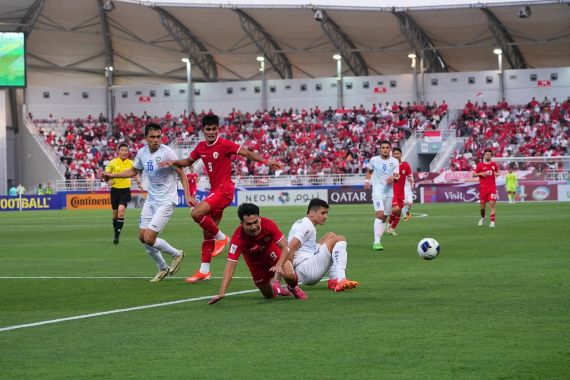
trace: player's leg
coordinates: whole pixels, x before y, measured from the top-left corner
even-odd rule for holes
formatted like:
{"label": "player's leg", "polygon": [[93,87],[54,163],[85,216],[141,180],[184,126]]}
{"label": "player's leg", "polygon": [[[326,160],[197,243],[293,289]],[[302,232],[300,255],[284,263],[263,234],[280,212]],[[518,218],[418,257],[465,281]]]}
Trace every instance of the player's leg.
{"label": "player's leg", "polygon": [[[201,281],[209,280],[211,277],[210,267],[212,258],[214,254],[216,244],[216,240],[214,236],[205,230],[203,232],[203,239],[201,249],[201,260],[199,269],[191,276],[184,280],[188,283],[194,283]],[[209,216],[216,225],[219,224],[223,215],[223,211],[219,212],[212,211],[210,216]]]}
{"label": "player's leg", "polygon": [[[292,264],[288,259],[283,265],[283,277],[287,285],[286,289],[289,291],[289,294],[293,294],[295,298],[303,300],[307,300],[307,297],[303,290],[299,286],[299,280],[298,276],[295,272]],[[278,294],[283,296],[288,294]]]}
{"label": "player's leg", "polygon": [[170,218],[174,211],[175,207],[173,204],[161,205],[154,208],[154,212],[150,221],[144,233],[143,238],[144,243],[161,252],[167,253],[173,257],[169,269],[169,274],[173,275],[178,271],[184,258],[184,253],[183,251],[172,246],[165,240],[158,237],[159,233],[163,231]]}
{"label": "player's leg", "polygon": [[478,226],[482,226],[484,224],[486,211],[487,196],[487,192],[481,191],[480,194],[480,219],[478,223]]}
{"label": "player's leg", "polygon": [[494,228],[495,226],[495,221],[496,215],[495,217],[496,211],[496,194],[491,194],[491,200],[489,201],[490,211],[490,223],[489,227]]}
{"label": "player's leg", "polygon": [[[216,256],[221,253],[229,241],[229,237],[227,236],[219,229],[218,224],[224,209],[230,205],[233,199],[233,193],[219,191],[210,194],[206,199],[193,209],[191,214],[194,221],[200,225],[203,230],[213,236],[215,240],[215,244],[213,252],[213,256]],[[215,214],[220,214],[219,221],[214,218]]]}
{"label": "player's leg", "polygon": [[397,236],[397,234],[395,230],[400,220],[403,207],[404,207],[404,198],[395,196],[392,205],[392,211],[390,217],[390,228],[389,233],[395,236]]}
{"label": "player's leg", "polygon": [[119,198],[115,188],[111,188],[110,194],[110,198],[112,210],[112,217],[114,236],[113,243],[118,245],[119,241],[117,231],[118,208],[119,206]]}
{"label": "player's leg", "polygon": [[386,221],[387,218],[384,211],[385,207],[385,199],[379,194],[373,194],[373,204],[375,211],[374,229],[374,234],[373,251],[379,251],[383,250],[381,242],[381,238],[384,233]]}
{"label": "player's leg", "polygon": [[120,195],[118,203],[117,215],[117,219],[115,233],[115,239],[118,244],[119,237],[123,228],[124,224],[125,212],[129,202],[131,201],[131,194],[130,189],[120,189]]}
{"label": "player's leg", "polygon": [[169,267],[164,260],[160,251],[150,245],[146,244],[145,239],[146,231],[151,222],[154,211],[151,206],[146,202],[142,210],[140,219],[139,232],[139,239],[145,248],[146,251],[154,262],[155,262],[158,268],[158,272],[152,280],[151,278],[151,282],[157,282],[161,281],[164,277],[168,275],[169,271]]}
{"label": "player's leg", "polygon": [[317,255],[317,259],[321,254],[323,258],[323,263],[320,265],[325,265],[324,258],[330,254],[330,261],[332,261],[330,265],[328,288],[337,292],[357,287],[359,282],[347,280],[346,275],[346,271],[348,255],[347,248],[347,242],[344,236],[340,235],[335,235],[324,241],[320,241],[321,246]]}

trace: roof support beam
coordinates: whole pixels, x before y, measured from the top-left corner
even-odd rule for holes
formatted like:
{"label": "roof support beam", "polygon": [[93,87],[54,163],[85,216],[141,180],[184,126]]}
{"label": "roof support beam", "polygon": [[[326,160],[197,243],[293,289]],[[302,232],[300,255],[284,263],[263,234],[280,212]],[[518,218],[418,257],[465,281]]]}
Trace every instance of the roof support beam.
{"label": "roof support beam", "polygon": [[358,50],[355,45],[345,32],[329,17],[325,10],[320,9],[315,12],[319,12],[319,17],[315,19],[321,24],[321,27],[325,34],[341,55],[344,61],[356,76],[368,76],[368,67],[362,55]]}
{"label": "roof support beam", "polygon": [[162,25],[182,48],[194,65],[196,65],[202,72],[205,79],[209,81],[218,81],[217,65],[212,56],[202,42],[180,21],[161,7],[152,8],[159,14]]}
{"label": "roof support beam", "polygon": [[108,22],[107,15],[107,11],[103,7],[103,0],[97,0],[98,4],[101,29],[105,54],[105,67],[114,67],[114,54],[112,44],[111,35]]}
{"label": "roof support beam", "polygon": [[265,58],[269,61],[272,66],[282,79],[292,79],[292,69],[288,58],[283,52],[273,52],[276,51],[281,51],[281,48],[270,34],[265,31],[264,28],[245,12],[239,9],[232,9],[239,15],[242,28],[261,52]]}
{"label": "roof support beam", "polygon": [[45,0],[36,0],[28,10],[20,22],[20,24],[24,24],[26,26],[18,26],[17,31],[27,31],[26,38],[31,33],[42,11],[45,4]]}
{"label": "roof support beam", "polygon": [[501,49],[504,56],[512,69],[526,69],[528,66],[518,46],[514,44],[514,40],[502,22],[487,8],[481,8],[481,10],[487,17],[490,29]]}
{"label": "roof support beam", "polygon": [[399,22],[402,33],[406,36],[411,48],[419,57],[423,58],[424,63],[426,66],[426,72],[449,72],[449,67],[431,40],[420,26],[405,12],[394,11],[392,12]]}

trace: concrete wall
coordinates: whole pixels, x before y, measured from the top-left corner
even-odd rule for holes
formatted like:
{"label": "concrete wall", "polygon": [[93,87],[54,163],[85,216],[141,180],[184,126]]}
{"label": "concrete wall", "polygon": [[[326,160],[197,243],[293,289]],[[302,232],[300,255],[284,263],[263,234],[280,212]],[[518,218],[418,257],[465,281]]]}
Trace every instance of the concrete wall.
{"label": "concrete wall", "polygon": [[[431,102],[445,100],[451,108],[462,108],[467,100],[484,101],[494,105],[499,99],[499,76],[497,71],[431,74],[424,74],[425,100]],[[105,87],[54,87],[28,87],[27,92],[28,108],[35,118],[47,118],[50,114],[72,118],[105,113]],[[145,111],[154,115],[162,115],[169,111],[174,114],[182,114],[187,107],[186,83],[164,85],[118,86],[114,87],[115,112],[141,114]],[[336,78],[276,80],[267,80],[267,108],[312,108],[318,105],[322,109],[337,106],[337,95]],[[564,99],[570,94],[570,67],[565,68],[514,70],[505,70],[505,95],[510,104],[528,103],[531,96]],[[251,81],[208,83],[194,83],[194,106],[196,111],[211,110],[222,115],[229,113],[234,108],[249,111],[261,109],[261,93],[256,93],[256,87],[261,89],[261,80]],[[373,103],[399,101],[413,101],[413,74],[359,77],[344,77],[344,104],[349,107],[363,105],[368,108]],[[550,80],[551,87],[538,87],[539,80]],[[386,88],[386,93],[375,93],[373,88]],[[551,80],[553,74],[557,75],[557,80]],[[532,74],[537,80],[531,79]]]}

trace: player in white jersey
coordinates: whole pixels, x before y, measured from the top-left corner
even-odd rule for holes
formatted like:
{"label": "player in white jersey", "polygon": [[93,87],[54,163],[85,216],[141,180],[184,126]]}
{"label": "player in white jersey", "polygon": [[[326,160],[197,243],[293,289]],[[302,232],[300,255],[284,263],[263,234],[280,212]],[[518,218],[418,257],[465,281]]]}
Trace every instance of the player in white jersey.
{"label": "player in white jersey", "polygon": [[413,197],[412,188],[413,184],[411,181],[413,181],[413,176],[410,176],[410,181],[407,181],[406,182],[404,190],[405,194],[404,203],[404,207],[402,210],[402,215],[404,215],[404,220],[407,221],[412,217],[411,210],[411,209],[413,205]]}
{"label": "player in white jersey", "polygon": [[374,251],[379,251],[383,250],[381,239],[384,233],[387,216],[392,211],[393,186],[393,182],[399,178],[399,163],[395,158],[390,156],[391,146],[390,142],[383,140],[380,144],[380,155],[372,157],[369,162],[364,185],[364,189],[369,189],[372,185],[372,199],[375,212],[374,231],[374,242],[372,247]]}
{"label": "player in white jersey", "polygon": [[327,202],[317,198],[313,198],[308,205],[307,216],[295,222],[289,232],[288,239],[289,255],[285,258],[281,258],[277,266],[283,263],[287,258],[292,260],[294,268],[301,283],[308,285],[313,285],[319,282],[328,270],[329,272],[328,289],[338,292],[357,287],[360,283],[346,279],[347,251],[347,243],[345,237],[331,232],[327,233],[317,242],[316,225],[323,225],[328,217],[329,206]]}
{"label": "player in white jersey", "polygon": [[[158,238],[158,234],[163,230],[175,209],[178,202],[177,183],[177,175],[183,187],[186,200],[189,206],[194,206],[197,202],[190,196],[186,177],[181,167],[159,167],[159,163],[166,160],[177,160],[176,155],[172,149],[165,145],[161,145],[161,126],[150,122],[145,128],[145,137],[147,144],[137,152],[134,166],[119,173],[104,173],[102,178],[106,181],[111,178],[129,178],[144,172],[148,178],[148,194],[141,213],[139,229],[139,239],[143,244],[147,252],[158,266],[158,272],[150,282],[160,282],[165,276],[175,274],[180,268],[184,256],[184,252],[173,247],[163,239]],[[170,266],[164,260],[161,251],[173,256]]]}

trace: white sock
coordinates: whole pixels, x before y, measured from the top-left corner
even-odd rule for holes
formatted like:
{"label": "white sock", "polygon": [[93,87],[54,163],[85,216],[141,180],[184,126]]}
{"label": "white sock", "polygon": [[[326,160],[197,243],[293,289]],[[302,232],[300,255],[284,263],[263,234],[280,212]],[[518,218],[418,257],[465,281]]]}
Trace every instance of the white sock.
{"label": "white sock", "polygon": [[406,205],[402,208],[401,212],[401,216],[405,217],[407,214],[408,206]]}
{"label": "white sock", "polygon": [[210,263],[201,263],[201,265],[199,271],[201,273],[205,274],[209,272],[210,270]]}
{"label": "white sock", "polygon": [[380,219],[376,218],[374,222],[374,243],[379,243],[381,242],[381,238],[384,232],[385,228],[385,222],[384,222]]}
{"label": "white sock", "polygon": [[168,266],[165,261],[162,255],[158,249],[151,246],[145,243],[144,245],[147,252],[151,257],[152,259],[157,265],[160,270],[164,270],[168,268]]}
{"label": "white sock", "polygon": [[217,234],[215,236],[215,240],[222,240],[226,238],[226,236],[220,229]]}
{"label": "white sock", "polygon": [[332,264],[329,271],[329,277],[335,279],[340,280],[346,278],[347,254],[347,241],[340,241],[334,245],[333,250],[331,255],[333,263]]}
{"label": "white sock", "polygon": [[179,254],[178,250],[173,247],[167,242],[161,238],[157,238],[153,246],[155,248],[159,250],[169,254],[172,256],[176,256]]}

